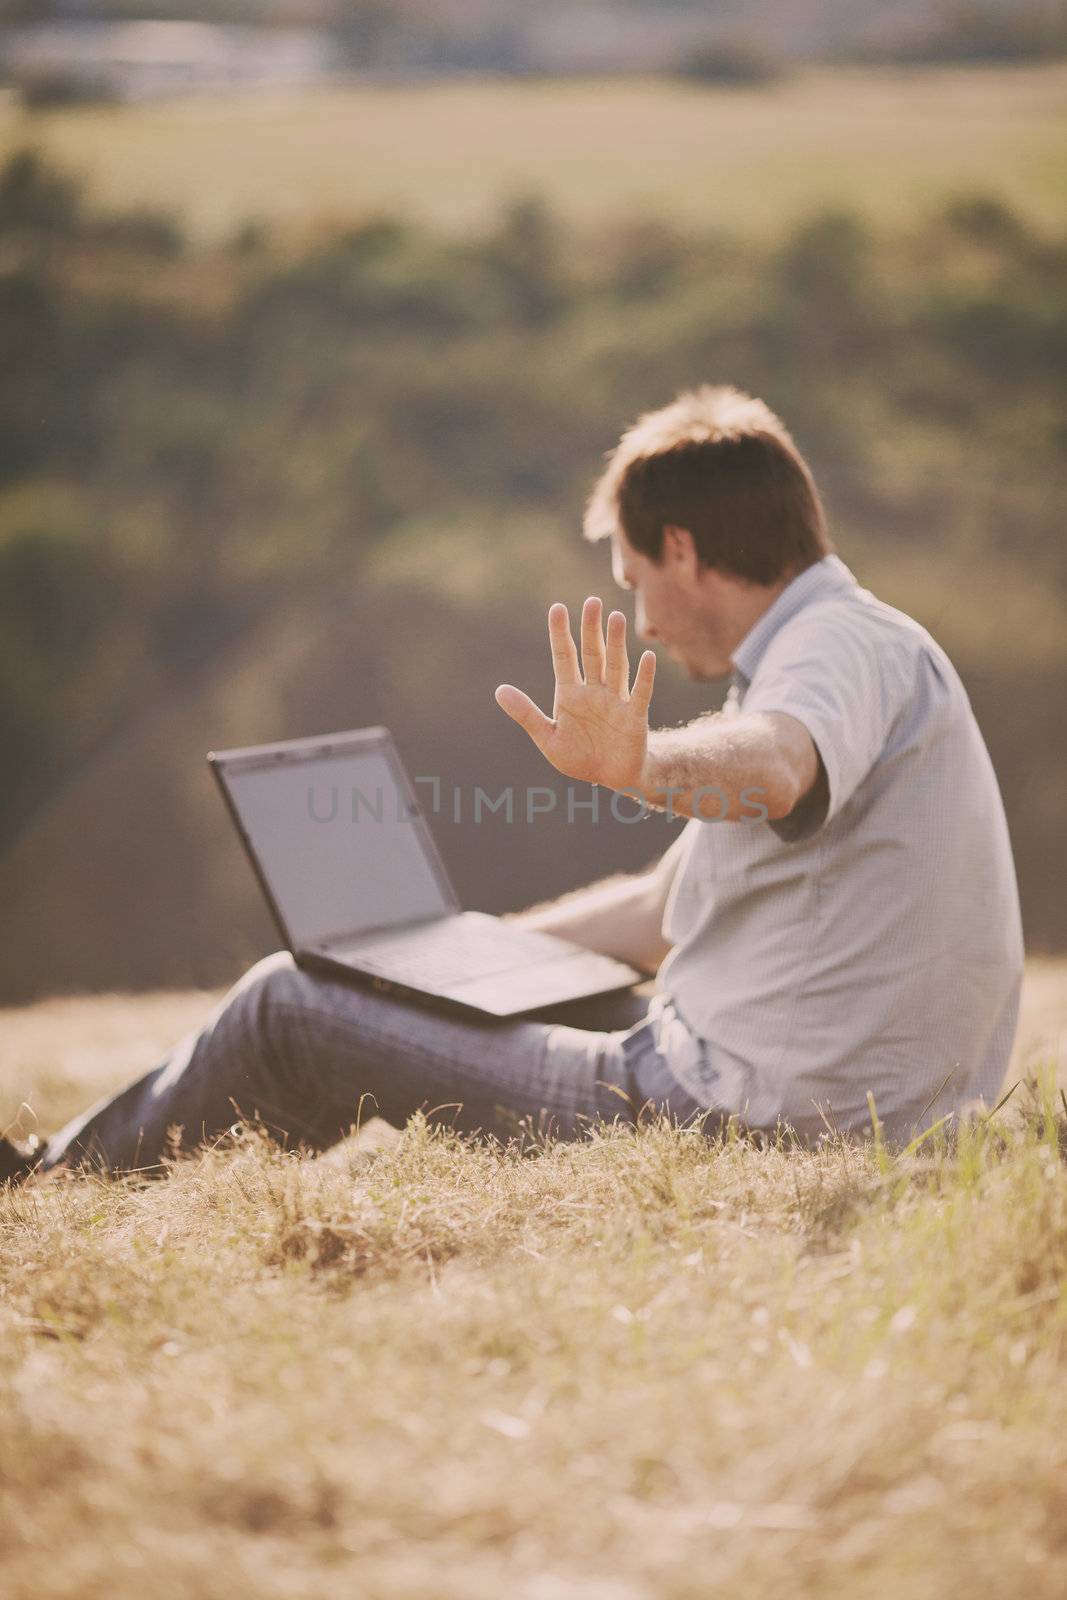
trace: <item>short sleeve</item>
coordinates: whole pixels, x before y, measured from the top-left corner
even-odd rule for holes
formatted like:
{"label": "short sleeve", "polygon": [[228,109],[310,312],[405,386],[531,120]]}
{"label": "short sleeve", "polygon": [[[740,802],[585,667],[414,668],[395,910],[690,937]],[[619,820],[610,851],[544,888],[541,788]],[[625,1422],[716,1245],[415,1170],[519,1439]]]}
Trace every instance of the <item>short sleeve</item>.
{"label": "short sleeve", "polygon": [[903,705],[907,680],[897,650],[861,616],[844,613],[841,608],[812,606],[780,630],[767,649],[743,701],[743,713],[780,711],[797,719],[807,728],[817,749],[825,776],[823,799],[817,814],[796,817],[797,826],[781,830],[785,838],[803,836],[840,813],[877,763]]}

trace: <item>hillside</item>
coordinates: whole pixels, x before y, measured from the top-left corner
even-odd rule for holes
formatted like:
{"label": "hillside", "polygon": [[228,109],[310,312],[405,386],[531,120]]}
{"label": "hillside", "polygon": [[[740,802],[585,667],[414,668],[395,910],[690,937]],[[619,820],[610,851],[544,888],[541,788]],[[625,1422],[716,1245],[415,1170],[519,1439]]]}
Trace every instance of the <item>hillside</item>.
{"label": "hillside", "polygon": [[[316,1162],[277,1155],[252,1138],[180,1164],[167,1181],[146,1185],[54,1180],[0,1196],[0,1546],[6,1600],[59,1600],[105,1593],[117,1600],[255,1597],[259,1600],[500,1600],[911,1600],[1058,1600],[1067,1581],[1063,1526],[1067,1122],[1048,1082],[1044,1096],[1025,1088],[953,1153],[927,1145],[910,1156],[831,1143],[815,1152],[725,1144],[655,1125],[529,1156],[465,1146],[414,1121],[402,1137],[376,1124]],[[204,996],[62,1002],[0,1017],[0,1082],[30,1087],[49,1121],[89,1090],[114,1081],[202,1013]],[[1065,1019],[1063,966],[1030,972],[1043,1061]]]}

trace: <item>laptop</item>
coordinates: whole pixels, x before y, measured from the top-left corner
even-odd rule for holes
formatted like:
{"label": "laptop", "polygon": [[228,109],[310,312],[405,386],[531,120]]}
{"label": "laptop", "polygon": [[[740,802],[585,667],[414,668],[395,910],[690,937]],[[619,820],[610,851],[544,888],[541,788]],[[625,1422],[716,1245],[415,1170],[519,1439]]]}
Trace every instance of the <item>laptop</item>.
{"label": "laptop", "polygon": [[589,952],[567,940],[516,926],[494,916],[462,910],[388,729],[379,727],[208,754],[209,762],[283,940],[301,966],[369,983],[377,989],[416,997],[444,1007],[503,1018],[628,987],[645,976],[619,961]]}

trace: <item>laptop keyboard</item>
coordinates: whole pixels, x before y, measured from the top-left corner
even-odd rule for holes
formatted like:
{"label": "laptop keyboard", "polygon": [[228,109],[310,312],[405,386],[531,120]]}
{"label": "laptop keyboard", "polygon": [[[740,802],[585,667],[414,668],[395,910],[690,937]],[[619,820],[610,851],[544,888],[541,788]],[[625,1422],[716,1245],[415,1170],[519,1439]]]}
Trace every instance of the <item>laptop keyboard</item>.
{"label": "laptop keyboard", "polygon": [[422,930],[414,929],[376,941],[361,941],[348,947],[331,947],[330,954],[399,982],[427,989],[441,988],[464,979],[485,977],[512,970],[524,960],[541,960],[565,954],[558,942],[545,935],[504,924],[467,923],[459,919],[442,924],[437,922]]}

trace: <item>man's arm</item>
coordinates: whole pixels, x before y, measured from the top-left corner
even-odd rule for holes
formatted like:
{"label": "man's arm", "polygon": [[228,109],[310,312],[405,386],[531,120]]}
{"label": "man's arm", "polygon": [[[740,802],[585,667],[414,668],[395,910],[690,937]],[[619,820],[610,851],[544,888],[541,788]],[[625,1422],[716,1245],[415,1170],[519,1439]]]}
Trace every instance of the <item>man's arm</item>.
{"label": "man's arm", "polygon": [[810,792],[818,776],[818,756],[810,734],[801,722],[784,712],[757,713],[727,717],[719,713],[698,719],[684,727],[650,733],[644,765],[634,789],[650,806],[679,815],[725,821],[756,819],[776,821],[785,819]]}
{"label": "man's arm", "polygon": [[556,682],[553,718],[548,718],[521,690],[506,684],[495,692],[502,709],[522,726],[551,764],[565,775],[642,797],[648,804],[680,815],[710,820],[783,819],[812,791],[819,773],[819,759],[813,740],[802,722],[786,713],[771,711],[728,718],[720,713],[700,718],[683,728],[649,735],[648,720],[656,660],[651,650],[643,653],[630,689],[625,618],[616,611],[608,618],[606,647],[599,599],[589,598],[582,611],[582,671],[564,605],[550,607],[549,632]]}
{"label": "man's arm", "polygon": [[588,950],[622,960],[651,973],[656,970],[670,949],[661,932],[666,903],[682,854],[682,836],[677,837],[666,853],[643,873],[613,877],[575,891],[555,901],[536,906],[507,919],[520,925],[566,938]]}

